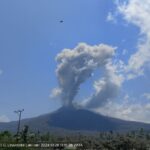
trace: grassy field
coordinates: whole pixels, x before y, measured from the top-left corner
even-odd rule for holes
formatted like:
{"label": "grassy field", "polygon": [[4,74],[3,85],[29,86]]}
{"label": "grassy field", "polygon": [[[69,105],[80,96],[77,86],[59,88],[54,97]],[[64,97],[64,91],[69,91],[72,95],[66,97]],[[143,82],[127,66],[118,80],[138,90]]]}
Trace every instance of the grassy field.
{"label": "grassy field", "polygon": [[[35,133],[31,132],[28,131],[28,126],[21,131],[18,135],[10,133],[9,131],[4,131],[0,133],[0,140],[1,146],[0,150],[9,150],[7,149],[14,150],[21,150],[46,149],[82,149],[109,150],[149,150],[150,148],[150,132],[147,132],[142,129],[140,129],[137,131],[133,131],[126,133],[119,133],[111,131],[107,132],[101,132],[91,135],[85,135],[80,133],[76,134],[69,135],[63,136],[57,136],[48,132],[44,134],[43,134],[39,132]],[[39,146],[38,148],[34,147],[25,147],[21,148],[16,146],[17,147],[5,147],[1,148],[4,143],[4,146],[11,144],[23,144],[27,145],[32,143],[33,144],[51,144],[51,146],[49,147],[45,147],[47,146],[40,148]],[[66,145],[73,144],[77,144],[77,143],[81,145],[74,147],[69,147]]]}

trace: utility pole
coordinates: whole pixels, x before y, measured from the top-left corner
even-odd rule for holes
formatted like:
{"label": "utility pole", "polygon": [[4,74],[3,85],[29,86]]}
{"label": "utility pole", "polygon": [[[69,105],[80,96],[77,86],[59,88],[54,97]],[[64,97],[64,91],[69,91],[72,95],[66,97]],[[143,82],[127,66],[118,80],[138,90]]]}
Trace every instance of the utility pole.
{"label": "utility pole", "polygon": [[17,130],[17,137],[19,135],[20,129],[21,118],[22,112],[25,110],[24,109],[15,111],[13,112],[16,113],[19,117]]}

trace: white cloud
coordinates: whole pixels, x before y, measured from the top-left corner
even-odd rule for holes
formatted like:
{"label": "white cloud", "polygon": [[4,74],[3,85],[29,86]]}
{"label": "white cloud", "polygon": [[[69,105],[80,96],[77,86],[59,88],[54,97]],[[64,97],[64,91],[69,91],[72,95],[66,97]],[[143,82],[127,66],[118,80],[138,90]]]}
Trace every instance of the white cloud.
{"label": "white cloud", "polygon": [[134,121],[145,122],[150,123],[150,103],[144,104],[139,104],[141,103],[135,104],[126,103],[119,104],[111,102],[109,103],[105,106],[100,108],[94,109],[92,109],[96,112],[100,113],[104,115],[113,117],[122,119],[127,120]]}
{"label": "white cloud", "polygon": [[[116,60],[115,65],[111,63],[105,65],[104,69],[106,74],[99,80],[94,82],[94,87],[96,91],[92,96],[84,101],[83,104],[89,106],[88,108],[105,115],[116,117],[122,119],[135,121],[146,122],[150,123],[150,103],[142,104],[144,103],[132,103],[132,99],[129,95],[125,95],[122,102],[119,104],[114,101],[110,101],[118,94],[116,94],[122,85],[124,81],[133,79],[144,74],[145,67],[147,63],[150,63],[150,8],[150,0],[144,0],[142,1],[138,0],[130,0],[127,2],[120,3],[119,1],[116,3],[118,7],[118,11],[114,13],[108,13],[107,21],[117,22],[115,18],[118,14],[118,13],[122,14],[124,19],[129,23],[133,24],[139,28],[140,30],[137,46],[137,51],[131,55],[126,66],[122,60]],[[150,99],[150,94],[146,92],[143,96],[148,99]],[[127,50],[124,49],[122,54],[124,55],[127,54]],[[105,67],[106,67],[107,65],[107,71]]]}
{"label": "white cloud", "polygon": [[54,88],[51,93],[50,98],[56,98],[60,96],[62,92],[63,91],[59,88]]}
{"label": "white cloud", "polygon": [[[122,86],[122,83],[126,80],[130,80],[135,78],[144,74],[145,66],[150,63],[150,10],[150,1],[148,0],[142,0],[144,1],[136,0],[128,0],[128,2],[124,2],[118,1],[116,3],[118,7],[116,14],[120,13],[127,22],[133,24],[139,28],[140,30],[137,46],[137,51],[133,54],[130,57],[126,66],[122,60],[117,60],[116,63],[116,71],[119,75],[121,78],[120,82],[118,81]],[[142,102],[140,103],[133,103],[131,98],[129,95],[125,95],[122,102],[119,104],[114,101],[108,101],[108,103],[102,107],[93,108],[91,109],[102,114],[122,119],[135,121],[146,122],[150,123],[150,103],[143,104]],[[109,13],[107,17],[108,22],[109,21],[113,21],[115,16],[111,13]],[[95,88],[102,91],[101,87],[105,85],[105,81],[101,79],[100,86],[99,86]],[[150,93],[146,93],[142,95],[149,100],[150,98]],[[128,52],[124,49],[122,55],[124,55]],[[115,85],[114,88],[115,90]]]}
{"label": "white cloud", "polygon": [[123,16],[125,20],[129,23],[131,23],[140,28],[140,35],[137,47],[138,50],[133,54],[131,56],[126,67],[126,72],[130,74],[128,74],[128,79],[132,79],[138,76],[143,75],[145,63],[146,64],[150,62],[150,16],[150,1],[148,0],[142,0],[144,1],[136,0],[129,0],[128,2],[124,3],[118,3],[118,10]]}
{"label": "white cloud", "polygon": [[149,100],[150,100],[150,93],[144,93],[143,96],[144,97]]}
{"label": "white cloud", "polygon": [[1,115],[0,118],[0,122],[9,122],[10,121],[8,117],[5,115]]}
{"label": "white cloud", "polygon": [[107,16],[106,21],[111,21],[109,22],[117,23],[116,16],[110,12],[109,12]]}
{"label": "white cloud", "polygon": [[128,94],[126,94],[123,99],[124,101],[129,102],[130,98]]}

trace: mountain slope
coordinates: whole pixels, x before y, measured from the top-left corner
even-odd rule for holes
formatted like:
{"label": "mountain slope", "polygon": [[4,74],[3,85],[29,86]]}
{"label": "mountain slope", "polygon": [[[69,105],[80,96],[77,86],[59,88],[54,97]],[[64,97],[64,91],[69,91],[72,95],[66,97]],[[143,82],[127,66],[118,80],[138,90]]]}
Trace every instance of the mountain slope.
{"label": "mountain slope", "polygon": [[[58,110],[52,113],[33,118],[27,119],[22,120],[21,122],[22,128],[25,124],[30,126],[30,130],[35,131],[48,132],[46,131],[54,132],[58,132],[58,133],[63,131],[67,132],[72,131],[111,131],[109,130],[118,131],[124,131],[135,130],[140,128],[144,128],[146,130],[150,130],[150,124],[136,122],[126,121],[109,117],[104,116],[87,110],[81,109],[76,109],[73,107],[63,107]],[[0,131],[5,130],[16,131],[17,126],[17,122],[11,122],[9,123],[0,123]]]}

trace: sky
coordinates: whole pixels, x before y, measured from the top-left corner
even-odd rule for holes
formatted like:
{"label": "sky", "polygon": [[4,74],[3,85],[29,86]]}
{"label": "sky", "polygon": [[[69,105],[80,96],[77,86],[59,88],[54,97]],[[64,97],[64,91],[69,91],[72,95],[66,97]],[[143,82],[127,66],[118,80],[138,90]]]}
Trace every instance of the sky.
{"label": "sky", "polygon": [[63,105],[68,105],[73,104],[98,113],[123,119],[146,122],[150,122],[150,84],[149,80],[150,76],[150,21],[149,17],[150,13],[150,2],[146,0],[141,1],[137,0],[91,0],[38,0],[6,0],[0,2],[0,122],[6,122],[19,119],[13,111],[24,108],[22,118],[28,118],[51,112],[57,109]]}

